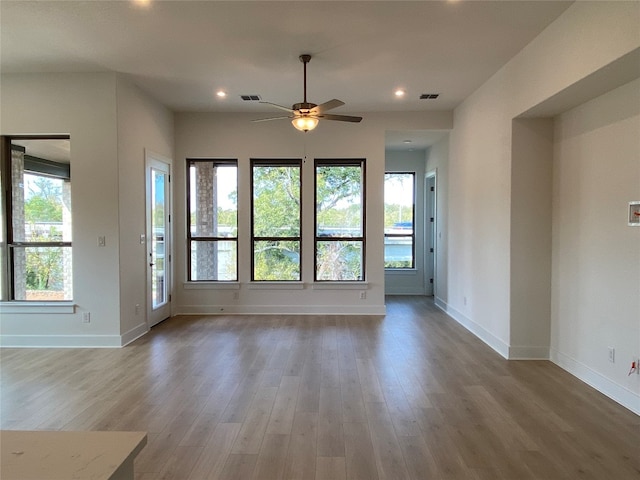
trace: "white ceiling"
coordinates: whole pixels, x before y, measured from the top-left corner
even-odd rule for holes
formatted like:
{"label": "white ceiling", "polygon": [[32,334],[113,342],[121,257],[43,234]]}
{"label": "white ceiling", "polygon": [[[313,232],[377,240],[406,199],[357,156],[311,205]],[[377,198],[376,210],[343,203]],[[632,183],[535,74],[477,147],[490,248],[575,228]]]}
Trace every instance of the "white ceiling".
{"label": "white ceiling", "polygon": [[[240,100],[240,94],[257,94],[267,101],[289,106],[302,100],[302,67],[298,55],[309,52],[313,57],[308,66],[308,100],[318,104],[337,97],[347,104],[335,110],[337,114],[356,114],[371,111],[404,111],[449,110],[457,106],[573,3],[568,1],[279,1],[152,1],[146,8],[133,1],[0,1],[0,69],[3,73],[116,71],[128,75],[138,85],[174,111],[200,111],[278,113],[266,105]],[[422,93],[439,93],[437,100],[419,100]],[[396,98],[393,93],[398,87],[407,90],[405,98]],[[221,88],[229,94],[222,100],[214,93]]]}

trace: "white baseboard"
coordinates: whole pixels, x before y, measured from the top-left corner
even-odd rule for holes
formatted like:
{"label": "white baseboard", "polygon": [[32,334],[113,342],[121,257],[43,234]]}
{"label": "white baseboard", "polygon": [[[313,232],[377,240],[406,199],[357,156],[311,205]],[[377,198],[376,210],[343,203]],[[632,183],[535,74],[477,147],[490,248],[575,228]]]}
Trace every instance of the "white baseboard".
{"label": "white baseboard", "polygon": [[508,358],[514,360],[550,360],[550,348],[547,346],[509,346],[509,354]]}
{"label": "white baseboard", "polygon": [[483,327],[479,325],[454,308],[450,306],[440,298],[436,297],[435,301],[435,305],[472,333],[506,359],[509,359],[509,345],[505,343]]}
{"label": "white baseboard", "polygon": [[397,290],[390,286],[386,285],[385,288],[385,295],[394,296],[425,296],[425,292],[424,289],[405,289],[401,288]]}
{"label": "white baseboard", "polygon": [[4,335],[0,337],[0,346],[8,348],[117,348],[121,347],[121,335]]}
{"label": "white baseboard", "polygon": [[148,332],[147,324],[145,323],[135,327],[123,335],[4,335],[0,336],[0,347],[9,348],[119,348],[128,344]]}
{"label": "white baseboard", "polygon": [[265,314],[304,315],[386,315],[386,305],[356,306],[334,305],[219,305],[215,306],[209,305],[180,305],[176,307],[176,315],[182,314],[189,315],[197,314],[202,315],[242,314],[255,315]]}
{"label": "white baseboard", "polygon": [[550,357],[551,361],[600,392],[640,416],[640,393],[632,391],[621,385],[607,378],[581,362],[573,358],[552,348]]}
{"label": "white baseboard", "polygon": [[121,336],[121,346],[125,346],[139,338],[147,333],[149,329],[146,322],[144,322],[139,325],[131,329],[127,332]]}
{"label": "white baseboard", "polygon": [[439,308],[446,313],[447,303],[439,297],[436,295],[434,295],[434,304]]}

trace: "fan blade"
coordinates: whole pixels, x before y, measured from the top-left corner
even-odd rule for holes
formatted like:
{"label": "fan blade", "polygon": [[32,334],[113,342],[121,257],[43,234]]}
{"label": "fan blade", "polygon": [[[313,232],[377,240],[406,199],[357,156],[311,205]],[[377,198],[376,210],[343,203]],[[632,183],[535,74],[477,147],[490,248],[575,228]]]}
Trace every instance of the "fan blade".
{"label": "fan blade", "polygon": [[352,122],[356,123],[361,121],[363,117],[354,116],[342,115],[328,114],[324,114],[322,115],[317,115],[318,118],[328,120],[343,121],[348,122]]}
{"label": "fan blade", "polygon": [[324,112],[341,106],[345,104],[345,103],[337,99],[333,99],[311,109],[310,114],[320,114]]}
{"label": "fan blade", "polygon": [[278,117],[272,117],[260,119],[255,119],[251,121],[253,122],[258,122],[283,119],[288,119],[295,118],[292,116],[282,116]]}
{"label": "fan blade", "polygon": [[263,101],[261,101],[258,103],[270,105],[279,109],[284,110],[288,112],[293,113],[293,111],[291,108],[283,106],[274,103]]}

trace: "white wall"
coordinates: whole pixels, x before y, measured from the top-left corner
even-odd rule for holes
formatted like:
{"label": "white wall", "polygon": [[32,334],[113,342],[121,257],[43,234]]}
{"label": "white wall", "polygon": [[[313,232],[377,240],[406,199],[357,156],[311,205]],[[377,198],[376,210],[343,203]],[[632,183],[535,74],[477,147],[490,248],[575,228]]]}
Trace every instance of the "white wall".
{"label": "white wall", "polygon": [[[145,263],[144,246],[139,244],[139,235],[144,232],[144,149],[148,148],[171,157],[173,132],[172,114],[116,74],[47,74],[3,75],[0,87],[1,98],[1,134],[70,134],[71,158],[73,243],[73,306],[66,309],[30,306],[1,305],[0,340],[2,345],[31,346],[120,346],[147,330],[143,309],[137,318],[134,314],[134,304],[145,305]],[[97,247],[97,236],[105,236],[106,247]],[[81,315],[90,312],[90,323],[83,323]]]}
{"label": "white wall", "polygon": [[[186,283],[186,248],[176,248],[176,311],[183,313],[213,313],[222,311],[236,313],[305,313],[384,314],[383,223],[383,182],[385,167],[385,154],[384,143],[386,130],[422,130],[451,128],[451,112],[432,112],[428,113],[367,113],[361,124],[347,124],[336,122],[323,122],[312,132],[305,134],[297,131],[286,121],[251,123],[258,115],[234,114],[183,113],[176,115],[175,201],[176,245],[184,245],[186,237],[185,202],[185,158],[237,158],[239,162],[239,266],[238,300],[233,299],[234,291],[209,284],[195,286]],[[367,211],[366,285],[328,287],[313,284],[313,158],[366,158]],[[249,159],[254,158],[303,158],[306,154],[307,160],[303,168],[302,189],[303,193],[302,284],[296,287],[278,285],[269,289],[260,288],[250,282],[250,222]],[[366,299],[360,299],[359,292],[366,288]]]}
{"label": "white wall", "polygon": [[[512,212],[512,207],[524,205],[532,190],[517,187],[526,170],[512,172],[513,163],[527,158],[527,143],[518,139],[524,125],[513,120],[536,110],[554,114],[560,111],[554,101],[562,97],[564,107],[572,109],[571,100],[588,98],[620,86],[620,70],[637,72],[636,53],[640,51],[640,2],[576,2],[544,31],[454,111],[454,126],[450,141],[448,236],[448,299],[443,308],[505,357],[527,356],[543,352],[545,345],[539,345],[550,333],[550,318],[541,317],[531,324],[529,315],[511,315],[532,308],[537,312],[550,311],[550,306],[536,305],[538,294],[527,295],[514,275],[528,274],[523,255],[528,249],[536,252],[548,266],[551,253],[544,254],[534,243],[538,236],[526,237],[526,224],[513,224],[518,212]],[[540,162],[539,169],[528,172],[539,181],[548,176],[548,158]],[[538,211],[534,221],[541,225],[545,224],[543,208]],[[518,248],[513,250],[512,234],[518,234]],[[540,192],[549,191],[548,182],[539,184]],[[539,279],[545,277],[541,269],[534,272]],[[536,288],[543,289],[544,285],[537,282]],[[615,64],[615,72],[608,67]]]}
{"label": "white wall", "polygon": [[[71,160],[73,235],[73,299],[77,307],[74,313],[45,314],[23,309],[21,313],[7,305],[2,305],[1,337],[2,345],[120,345],[118,187],[116,112],[116,78],[114,74],[28,74],[24,75],[2,75],[0,87],[2,96],[1,113],[1,134],[70,134]],[[97,236],[106,236],[106,247],[97,247]],[[82,312],[91,312],[91,323],[82,323]]]}
{"label": "white wall", "polygon": [[[640,356],[640,228],[627,226],[628,201],[640,201],[640,79],[595,99],[559,116],[555,123],[555,145],[553,185],[553,272],[551,314],[551,336],[552,359],[622,403],[640,413],[640,375],[627,376],[632,359]],[[608,361],[608,347],[615,347],[615,364]]]}
{"label": "white wall", "polygon": [[[120,75],[117,80],[117,122],[118,136],[119,210],[120,252],[120,304],[121,334],[125,344],[147,331],[146,314],[147,303],[146,280],[146,245],[140,243],[140,235],[144,234],[146,229],[145,196],[145,149],[168,159],[173,157],[173,140],[174,134],[173,113],[148,96],[137,87]],[[140,306],[136,315],[136,305]]]}
{"label": "white wall", "polygon": [[385,270],[385,293],[392,295],[406,294],[411,295],[425,295],[425,289],[425,199],[424,195],[425,181],[426,150],[404,151],[394,151],[390,150],[385,153],[385,171],[390,172],[415,172],[415,222],[414,226],[415,238],[415,268],[406,270]]}

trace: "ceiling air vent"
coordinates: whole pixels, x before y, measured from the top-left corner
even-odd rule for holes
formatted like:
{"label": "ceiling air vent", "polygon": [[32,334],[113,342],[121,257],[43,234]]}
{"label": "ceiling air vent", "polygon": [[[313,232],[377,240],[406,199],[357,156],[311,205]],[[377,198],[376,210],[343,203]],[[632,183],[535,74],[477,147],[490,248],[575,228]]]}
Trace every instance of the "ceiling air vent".
{"label": "ceiling air vent", "polygon": [[252,94],[250,95],[240,95],[243,101],[260,101],[261,99],[262,98],[258,95]]}
{"label": "ceiling air vent", "polygon": [[433,93],[429,94],[422,94],[420,97],[420,99],[437,99],[439,96],[439,94],[436,94]]}

